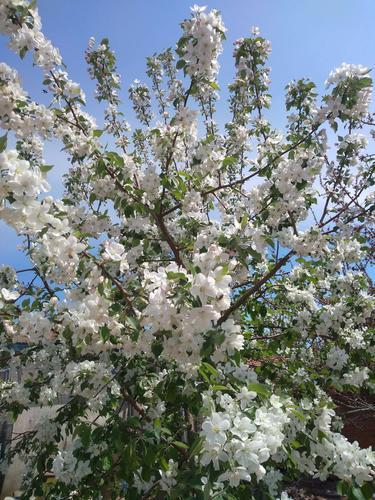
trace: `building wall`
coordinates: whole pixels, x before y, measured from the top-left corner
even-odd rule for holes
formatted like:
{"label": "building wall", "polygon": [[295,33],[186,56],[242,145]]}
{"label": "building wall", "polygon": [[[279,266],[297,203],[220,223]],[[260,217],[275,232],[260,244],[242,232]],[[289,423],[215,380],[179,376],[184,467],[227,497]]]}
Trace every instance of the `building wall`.
{"label": "building wall", "polygon": [[[42,417],[49,416],[52,418],[56,415],[56,412],[60,405],[54,405],[56,406],[42,408],[36,407],[31,408],[27,411],[24,411],[17,419],[13,426],[12,435],[12,439],[21,433],[32,430],[34,429]],[[24,463],[19,459],[17,457],[7,470],[0,498],[2,500],[7,496],[12,496],[15,490],[21,490],[21,485],[24,469]]]}

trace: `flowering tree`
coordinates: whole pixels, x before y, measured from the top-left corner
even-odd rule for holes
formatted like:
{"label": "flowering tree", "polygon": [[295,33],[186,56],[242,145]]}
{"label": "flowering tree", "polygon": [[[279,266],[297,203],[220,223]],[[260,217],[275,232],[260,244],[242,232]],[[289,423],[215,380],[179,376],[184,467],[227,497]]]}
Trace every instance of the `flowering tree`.
{"label": "flowering tree", "polygon": [[[9,36],[11,49],[24,58],[29,51],[43,72],[45,90],[51,97],[50,106],[35,103],[22,88],[16,72],[4,63],[0,64],[0,124],[6,132],[0,142],[0,217],[22,237],[31,266],[26,274],[4,265],[0,270],[1,366],[22,368],[22,380],[1,383],[1,411],[12,420],[32,406],[50,406],[62,401],[55,414],[41,420],[35,429],[12,439],[8,460],[18,454],[26,461],[25,498],[42,493],[44,472],[52,470],[58,481],[43,493],[49,499],[83,498],[170,499],[286,499],[285,486],[300,477],[337,478],[341,493],[355,499],[372,498],[375,456],[371,449],[362,449],[342,436],[332,392],[375,392],[375,341],[371,334],[372,207],[375,155],[365,150],[375,128],[369,108],[372,84],[368,68],[344,63],[327,77],[327,94],[319,98],[314,83],[305,79],[291,82],[286,89],[287,128],[283,134],[273,129],[264,112],[270,106],[268,57],[271,44],[254,28],[251,36],[234,43],[235,78],[229,86],[230,121],[223,128],[214,120],[220,90],[217,83],[218,60],[226,30],[219,13],[195,6],[189,19],[182,22],[182,36],[175,47],[147,59],[148,85],[135,81],[128,93],[140,125],[131,131],[120,110],[120,79],[108,40],[90,40],[86,55],[90,76],[97,82],[96,98],[107,103],[102,127],[84,109],[86,97],[78,84],[70,80],[58,50],[45,38],[34,2],[23,0],[0,1],[0,30]],[[61,201],[44,194],[49,190],[43,158],[43,141],[60,140],[71,164]],[[9,345],[22,340],[28,345],[15,355]],[[8,135],[16,147],[6,150]]]}

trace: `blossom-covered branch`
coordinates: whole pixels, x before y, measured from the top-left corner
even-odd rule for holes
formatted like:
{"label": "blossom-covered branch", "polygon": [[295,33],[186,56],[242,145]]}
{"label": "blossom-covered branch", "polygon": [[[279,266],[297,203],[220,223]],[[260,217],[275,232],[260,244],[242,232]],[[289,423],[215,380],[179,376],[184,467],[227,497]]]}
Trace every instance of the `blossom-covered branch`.
{"label": "blossom-covered branch", "polygon": [[[101,122],[86,111],[85,95],[79,84],[71,80],[59,50],[45,37],[35,3],[27,0],[2,0],[0,7],[0,31],[9,37],[9,46],[29,65],[28,52],[41,75],[49,105],[34,103],[22,86],[17,72],[4,63],[0,63],[0,125],[5,134],[0,138],[0,219],[16,231],[30,265],[19,271],[9,266],[0,267],[0,367],[23,375],[1,382],[0,410],[5,418],[14,420],[37,406],[44,414],[32,431],[13,437],[8,444],[4,467],[18,456],[25,462],[24,498],[44,494],[49,498],[105,498],[288,499],[287,487],[299,477],[336,478],[340,492],[350,498],[373,498],[375,452],[345,437],[338,395],[353,394],[364,401],[375,393],[375,343],[373,333],[373,193],[375,158],[367,144],[374,139],[374,118],[371,108],[372,83],[369,67],[344,63],[328,76],[325,95],[319,96],[315,84],[307,79],[292,80],[286,88],[287,127],[282,132],[273,128],[265,112],[271,105],[269,56],[272,46],[255,27],[249,37],[234,41],[235,80],[228,85],[230,121],[224,124],[217,120],[219,59],[227,32],[219,12],[194,5],[191,16],[181,23],[182,34],[176,45],[147,59],[146,82],[133,81],[128,93],[137,120],[132,129],[122,108],[121,80],[109,39],[90,40],[85,56],[90,77],[96,82],[95,97],[106,105]],[[43,146],[49,140],[58,141],[71,166],[63,179],[65,192],[61,200],[51,197]],[[43,487],[43,473],[53,471],[57,482]]]}

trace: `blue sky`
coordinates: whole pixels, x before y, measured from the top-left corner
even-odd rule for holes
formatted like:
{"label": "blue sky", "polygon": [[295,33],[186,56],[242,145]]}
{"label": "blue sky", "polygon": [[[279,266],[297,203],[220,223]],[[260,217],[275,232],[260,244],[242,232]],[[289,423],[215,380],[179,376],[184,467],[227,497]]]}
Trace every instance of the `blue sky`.
{"label": "blue sky", "polygon": [[[292,78],[309,77],[322,88],[329,71],[344,62],[373,66],[375,61],[375,39],[373,24],[375,17],[375,0],[212,0],[200,3],[221,11],[228,31],[223,53],[220,59],[221,71],[219,82],[223,89],[233,76],[232,42],[240,37],[248,35],[252,25],[258,26],[264,36],[271,40],[273,49],[270,60],[272,85],[273,107],[270,117],[275,127],[282,127],[284,122],[284,87]],[[88,111],[97,116],[99,125],[102,119],[99,113],[101,109],[92,98],[93,83],[89,80],[84,59],[84,53],[89,37],[93,36],[98,40],[104,37],[109,37],[111,46],[117,53],[119,72],[122,76],[124,102],[127,88],[135,78],[144,80],[146,56],[173,45],[181,34],[179,22],[189,16],[189,8],[195,2],[186,0],[39,0],[38,4],[45,33],[60,50],[72,79],[81,83],[88,99]],[[7,40],[0,36],[0,59],[19,70],[23,84],[34,100],[44,100],[40,85],[42,74],[38,69],[32,67],[30,56],[21,61],[7,49]],[[0,222],[0,262],[18,266],[24,263],[22,256],[15,251],[16,241],[13,232]],[[53,195],[61,195],[61,174],[66,170],[66,163],[56,144],[50,144],[46,149],[46,161],[56,165],[50,180],[53,187]],[[132,123],[129,103],[124,103],[124,110]],[[220,111],[217,119],[225,121],[225,111]],[[225,98],[217,107],[225,109]]]}

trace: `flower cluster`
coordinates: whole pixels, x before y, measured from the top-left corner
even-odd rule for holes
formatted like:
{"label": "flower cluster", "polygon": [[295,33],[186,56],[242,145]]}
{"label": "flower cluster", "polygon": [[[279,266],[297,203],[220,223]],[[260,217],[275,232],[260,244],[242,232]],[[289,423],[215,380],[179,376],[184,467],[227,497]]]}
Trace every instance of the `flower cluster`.
{"label": "flower cluster", "polygon": [[62,60],[59,52],[45,36],[41,30],[41,21],[37,11],[29,2],[21,0],[7,0],[2,2],[0,14],[1,18],[1,30],[10,36],[10,48],[23,57],[27,51],[32,51],[34,55],[34,63],[44,69],[49,70],[61,64]]}
{"label": "flower cluster", "polygon": [[179,54],[185,63],[185,70],[187,74],[197,79],[205,79],[209,81],[215,81],[219,68],[217,59],[222,50],[222,41],[226,30],[221,17],[218,11],[205,12],[206,8],[197,6],[192,7],[193,14],[191,19],[185,21],[181,24],[183,31],[183,35],[179,43]]}
{"label": "flower cluster", "polygon": [[368,76],[370,69],[361,65],[356,65],[344,63],[342,65],[331,72],[326,82],[327,87],[334,86],[333,94],[327,98],[327,110],[334,118],[340,114],[352,118],[356,119],[365,117],[368,113],[372,95],[371,80]]}
{"label": "flower cluster", "polygon": [[[217,478],[219,482],[228,481],[231,486],[238,486],[241,481],[252,481],[252,475],[259,480],[265,476],[266,470],[263,464],[273,457],[281,447],[284,439],[283,428],[289,421],[289,417],[283,408],[283,404],[277,396],[271,396],[270,405],[264,406],[252,404],[252,400],[256,397],[256,393],[248,390],[244,387],[235,399],[226,394],[221,397],[219,403],[221,407],[225,408],[225,412],[215,412],[203,421],[201,434],[204,438],[201,461],[203,465],[208,465],[211,461],[217,471],[222,461],[232,465]],[[242,403],[239,408],[237,399]]]}

